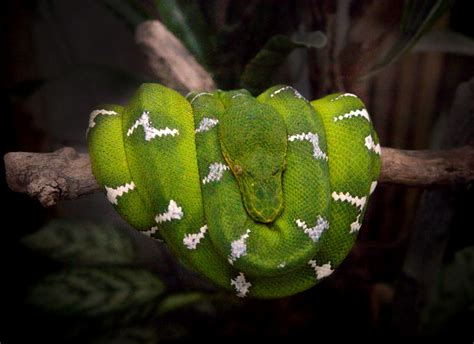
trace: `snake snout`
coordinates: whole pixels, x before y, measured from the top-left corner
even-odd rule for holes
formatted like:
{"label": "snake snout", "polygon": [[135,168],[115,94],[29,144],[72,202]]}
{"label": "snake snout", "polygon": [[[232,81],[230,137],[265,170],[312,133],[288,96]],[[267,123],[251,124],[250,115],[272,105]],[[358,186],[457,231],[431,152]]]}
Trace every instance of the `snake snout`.
{"label": "snake snout", "polygon": [[265,181],[253,181],[249,183],[245,183],[246,185],[243,195],[243,199],[245,207],[249,215],[256,221],[264,223],[271,223],[279,216],[283,209],[283,196],[281,184],[281,179],[277,176],[273,176]]}

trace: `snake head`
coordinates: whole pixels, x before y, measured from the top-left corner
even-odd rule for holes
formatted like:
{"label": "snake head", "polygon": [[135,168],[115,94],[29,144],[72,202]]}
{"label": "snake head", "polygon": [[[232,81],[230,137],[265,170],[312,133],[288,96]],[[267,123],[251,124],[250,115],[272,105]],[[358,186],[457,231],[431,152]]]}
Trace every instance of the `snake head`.
{"label": "snake head", "polygon": [[253,220],[264,223],[270,223],[276,220],[284,208],[282,178],[286,164],[287,138],[286,126],[280,114],[273,108],[268,105],[260,103],[250,96],[242,96],[231,102],[219,126],[219,135],[223,156],[230,167],[238,183],[246,211]]}
{"label": "snake head", "polygon": [[236,178],[240,188],[244,205],[247,212],[255,221],[266,223],[271,223],[277,218],[284,208],[282,184],[282,178],[284,165],[274,161],[264,152],[257,150],[252,158],[253,162],[249,163],[244,160],[236,162],[230,166]]}

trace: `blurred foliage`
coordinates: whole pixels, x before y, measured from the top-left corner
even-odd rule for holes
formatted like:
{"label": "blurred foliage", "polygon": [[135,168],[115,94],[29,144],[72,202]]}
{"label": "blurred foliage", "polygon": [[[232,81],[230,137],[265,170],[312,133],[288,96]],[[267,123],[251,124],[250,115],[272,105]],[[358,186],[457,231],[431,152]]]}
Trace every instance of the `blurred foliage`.
{"label": "blurred foliage", "polygon": [[[108,225],[72,222],[64,220],[55,220],[45,226],[37,232],[22,238],[23,244],[31,250],[62,264],[62,268],[39,279],[29,289],[26,302],[32,310],[51,317],[53,323],[64,322],[64,327],[54,333],[63,340],[68,339],[94,341],[98,343],[153,343],[159,338],[178,338],[188,333],[189,328],[179,320],[162,322],[169,314],[175,314],[181,310],[188,311],[193,309],[199,313],[213,311],[227,296],[218,294],[212,295],[196,292],[166,293],[164,284],[155,273],[139,265],[136,259],[136,247],[132,238]],[[94,327],[89,325],[92,320]]]}
{"label": "blurred foliage", "polygon": [[91,223],[75,223],[63,220],[54,220],[40,230],[23,238],[22,243],[32,250],[40,253],[60,262],[67,264],[86,265],[109,264],[129,264],[134,262],[136,253],[134,245],[132,240],[122,232],[114,229],[111,225],[99,225]]}
{"label": "blurred foliage", "polygon": [[164,285],[158,277],[144,269],[120,267],[79,267],[67,269],[47,276],[33,287],[27,300],[31,304],[46,311],[64,315],[78,315],[86,317],[91,317],[127,311],[126,315],[130,316],[130,309],[150,304],[164,292]]}
{"label": "blurred foliage", "polygon": [[[133,29],[145,20],[159,19],[215,77],[222,88],[236,88],[240,82],[242,86],[247,87],[254,93],[258,93],[270,85],[276,68],[285,62],[288,55],[295,48],[302,47],[322,49],[326,47],[326,35],[320,31],[301,33],[298,27],[302,19],[301,11],[309,5],[302,5],[299,11],[289,2],[283,2],[275,7],[271,3],[251,1],[243,7],[233,2],[170,0],[101,0],[102,4]],[[455,32],[429,32],[433,25],[453,5],[453,0],[406,0],[401,18],[398,38],[391,47],[382,54],[363,78],[374,75],[396,61],[416,45],[418,51],[434,50],[469,55],[473,54],[472,40]],[[91,68],[90,73],[107,74],[113,79],[120,78],[138,83],[150,81],[140,77],[129,75],[124,71],[105,66],[78,66],[69,72],[73,78],[75,73],[84,73],[84,68]],[[32,93],[50,79],[26,80],[11,88],[10,93],[15,96],[23,97]],[[249,43],[244,46],[236,46],[232,43],[236,37]],[[248,28],[247,17],[260,18]],[[219,10],[231,13],[224,15],[225,21],[217,25],[223,15]],[[226,75],[221,74],[222,67],[232,67],[226,69]],[[231,15],[232,11],[237,11],[242,17]],[[250,32],[251,37],[242,36]],[[239,75],[233,76],[232,69]],[[280,32],[287,32],[286,37]],[[247,55],[252,54],[253,58]]]}
{"label": "blurred foliage", "polygon": [[430,30],[436,21],[449,9],[454,0],[406,0],[400,24],[400,30],[399,37],[388,51],[378,60],[365,77],[371,76],[380,71],[385,67],[396,61],[413,47],[423,34]]}
{"label": "blurred foliage", "polygon": [[[301,10],[294,6],[292,2],[285,1],[276,6],[270,2],[249,1],[243,6],[238,2],[167,0],[102,0],[102,3],[132,28],[146,20],[158,19],[181,41],[200,63],[204,65],[213,75],[221,88],[225,89],[238,87],[242,71],[247,63],[271,37],[283,32],[295,33],[301,18]],[[319,46],[326,40],[321,33],[309,33],[293,40],[301,46]],[[248,42],[244,45],[234,45],[236,39]],[[275,65],[281,64],[288,53]],[[262,71],[262,80],[266,75],[266,71]],[[279,17],[277,21],[273,21],[275,17]],[[247,22],[256,18],[257,21]]]}
{"label": "blurred foliage", "polygon": [[423,35],[416,44],[413,49],[414,52],[428,51],[435,52],[442,52],[470,56],[474,56],[474,39],[465,35],[449,30],[433,30]]}
{"label": "blurred foliage", "polygon": [[175,294],[170,295],[162,300],[159,306],[158,310],[158,314],[162,315],[175,310],[179,308],[185,307],[196,304],[198,302],[203,301],[203,294],[196,292],[191,292],[187,293]]}
{"label": "blurred foliage", "polygon": [[121,19],[128,24],[132,30],[142,22],[147,19],[148,15],[146,11],[138,5],[137,1],[129,0],[124,1],[122,0],[102,0],[103,4],[108,8]]}
{"label": "blurred foliage", "polygon": [[320,31],[314,31],[303,35],[299,35],[292,38],[282,35],[273,36],[263,47],[257,54],[246,66],[242,76],[242,86],[249,90],[254,95],[259,93],[272,85],[272,77],[280,66],[294,49],[303,47],[320,49],[325,47],[327,40],[326,36]]}
{"label": "blurred foliage", "polygon": [[203,14],[197,2],[193,1],[167,0],[153,0],[158,11],[160,19],[167,28],[184,44],[200,63],[205,66],[209,66],[214,54],[214,48],[215,42],[213,42],[214,35],[211,32],[209,24],[205,22]]}
{"label": "blurred foliage", "polygon": [[102,0],[105,6],[122,19],[133,29],[142,22],[146,20],[159,19],[187,48],[201,64],[208,67],[213,54],[213,36],[210,31],[209,26],[205,21],[201,9],[196,1],[170,0],[154,0],[150,1],[142,0]]}
{"label": "blurred foliage", "polygon": [[[232,42],[233,36],[237,36],[246,24],[242,20],[234,22],[232,16],[228,16],[226,25],[220,28],[214,27],[220,15],[217,10],[232,10],[236,5],[232,3],[224,4],[213,1],[206,3],[199,1],[169,0],[102,0],[104,4],[132,27],[147,19],[159,19],[186,46],[199,62],[208,68],[219,79],[219,69],[225,49],[230,48],[219,43],[223,41]],[[324,48],[326,44],[326,35],[319,31],[300,34],[300,38],[288,38],[276,32],[283,30],[288,30],[292,25],[291,34],[296,32],[297,23],[286,23],[280,20],[274,23],[276,28],[275,34],[264,25],[270,21],[266,20],[271,7],[275,17],[280,17],[279,11],[291,12],[286,2],[282,2],[278,8],[265,3],[249,2],[246,6],[247,11],[254,12],[254,16],[263,19],[253,24],[251,41],[258,41],[260,33],[267,36],[267,41],[250,62],[245,61],[243,49],[248,51],[250,47],[233,47],[233,54],[240,55],[241,71],[241,85],[248,88],[254,94],[260,92],[270,85],[276,68],[282,64],[293,49],[300,47]],[[453,5],[453,0],[406,0],[401,18],[398,38],[389,49],[382,53],[363,78],[372,76],[396,61],[414,47],[417,43],[432,27],[435,23]],[[420,43],[420,49],[436,46],[438,51],[472,54],[472,49],[466,48],[466,38],[459,35],[451,34],[440,42],[439,37],[430,35]],[[435,44],[430,43],[430,39],[436,39]],[[239,69],[239,64],[234,67]]]}
{"label": "blurred foliage", "polygon": [[425,309],[422,324],[423,332],[428,335],[444,334],[447,329],[453,330],[458,328],[466,330],[468,326],[466,319],[474,320],[474,245],[463,249],[456,253],[454,260],[443,267],[439,274],[434,288],[432,297],[430,302]]}

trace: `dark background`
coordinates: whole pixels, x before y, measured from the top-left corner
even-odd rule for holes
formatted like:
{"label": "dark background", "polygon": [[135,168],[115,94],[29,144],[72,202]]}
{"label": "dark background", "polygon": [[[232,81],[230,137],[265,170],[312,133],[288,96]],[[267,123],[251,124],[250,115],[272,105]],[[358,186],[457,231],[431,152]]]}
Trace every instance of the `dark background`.
{"label": "dark background", "polygon": [[[6,344],[40,339],[52,342],[91,342],[118,327],[137,329],[137,342],[199,338],[214,335],[227,338],[238,336],[319,336],[352,334],[367,336],[459,336],[473,340],[474,308],[473,202],[472,184],[427,191],[410,187],[380,185],[373,196],[357,242],[348,258],[332,276],[315,287],[292,297],[270,301],[248,300],[241,302],[220,294],[204,281],[181,266],[168,252],[164,244],[143,238],[127,226],[115,213],[103,195],[95,194],[45,209],[35,200],[9,190],[2,177],[1,286],[3,318],[0,330],[0,342]],[[359,80],[396,39],[404,1],[252,1],[224,1],[164,2],[177,11],[183,9],[183,25],[196,34],[198,47],[187,45],[223,89],[237,88],[244,67],[272,35],[321,30],[328,36],[328,45],[321,50],[295,50],[275,75],[274,81],[294,85],[306,98],[314,99],[331,92],[342,90],[359,94],[369,109],[383,146],[404,149],[450,148],[472,143],[472,126],[457,127],[457,123],[473,123],[474,66],[472,45],[465,53],[449,52],[449,40],[432,41],[419,45],[371,78]],[[157,18],[167,23],[163,10],[152,1],[136,1],[137,21],[116,10],[128,1],[23,0],[4,3],[2,36],[4,65],[3,73],[1,150],[3,154],[12,151],[49,152],[64,146],[86,151],[85,132],[90,111],[99,103],[124,103],[142,81],[149,80],[159,82],[148,69],[146,59],[134,42],[134,26],[144,18]],[[163,318],[122,325],[104,325],[100,320],[58,315],[25,302],[29,291],[44,276],[61,268],[59,264],[28,249],[19,242],[21,238],[57,218],[96,223],[109,223],[132,238],[139,252],[138,263],[159,275],[167,286],[167,293],[198,290],[210,296],[197,306],[184,307]],[[456,1],[436,22],[433,29],[455,31],[473,39],[474,29],[469,13],[469,1]],[[433,272],[433,280],[422,288],[415,282],[425,277],[426,270]],[[459,103],[455,112],[452,108],[456,98]]]}

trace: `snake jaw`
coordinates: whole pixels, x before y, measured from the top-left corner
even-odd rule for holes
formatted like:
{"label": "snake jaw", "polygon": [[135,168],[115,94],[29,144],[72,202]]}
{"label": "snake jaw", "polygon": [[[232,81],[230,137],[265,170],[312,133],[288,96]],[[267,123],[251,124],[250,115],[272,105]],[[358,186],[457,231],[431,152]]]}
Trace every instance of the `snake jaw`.
{"label": "snake jaw", "polygon": [[[283,173],[286,168],[286,158],[278,167],[258,169],[257,171],[252,172],[248,165],[243,161],[232,159],[223,145],[222,153],[232,172],[237,181],[242,197],[243,204],[249,216],[255,221],[263,223],[273,223],[281,213],[284,207],[283,197],[282,178]],[[261,161],[266,159],[262,156]]]}
{"label": "snake jaw", "polygon": [[238,184],[241,190],[244,205],[247,212],[252,219],[258,222],[269,223],[273,222],[281,213],[284,207],[283,203],[282,178],[282,171],[278,171],[280,172],[265,179],[258,179],[244,175],[237,177]]}

